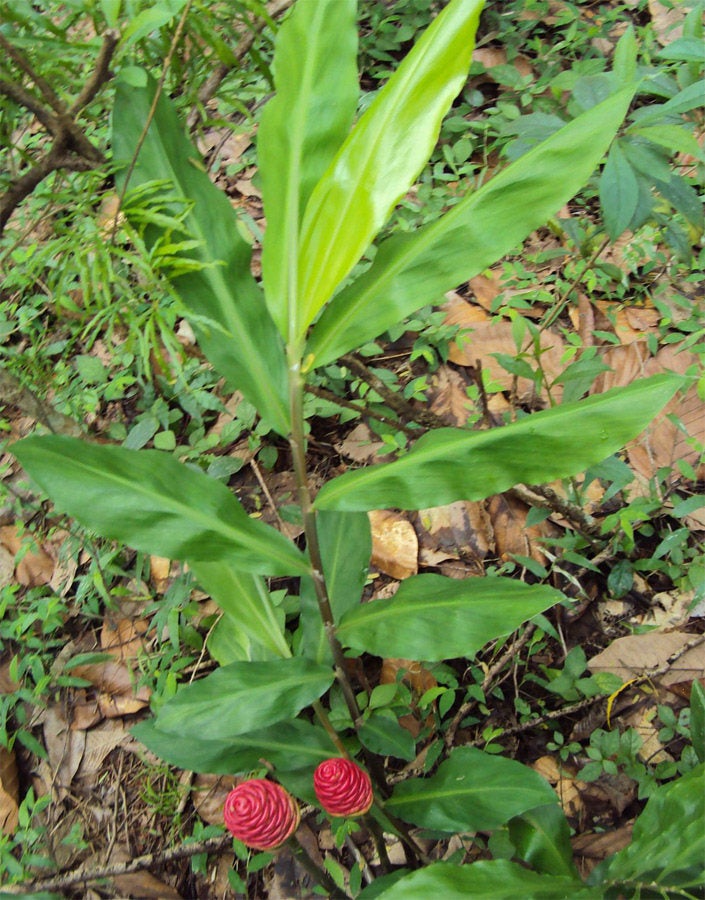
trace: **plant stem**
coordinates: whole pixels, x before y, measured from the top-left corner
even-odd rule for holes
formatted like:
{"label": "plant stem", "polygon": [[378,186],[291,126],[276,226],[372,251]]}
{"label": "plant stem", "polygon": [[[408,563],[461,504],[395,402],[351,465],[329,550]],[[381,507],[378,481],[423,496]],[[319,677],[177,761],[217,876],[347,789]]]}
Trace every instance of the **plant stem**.
{"label": "plant stem", "polygon": [[303,409],[303,396],[304,390],[300,364],[297,360],[289,364],[289,380],[291,423],[292,430],[289,440],[297,489],[297,495],[302,514],[305,537],[312,566],[312,576],[320,614],[322,619],[327,640],[333,656],[335,673],[356,730],[362,725],[361,713],[353,690],[345,670],[345,660],[342,647],[337,638],[335,624],[323,572],[322,560],[316,525],[316,517],[309,488],[306,464],[306,446]]}

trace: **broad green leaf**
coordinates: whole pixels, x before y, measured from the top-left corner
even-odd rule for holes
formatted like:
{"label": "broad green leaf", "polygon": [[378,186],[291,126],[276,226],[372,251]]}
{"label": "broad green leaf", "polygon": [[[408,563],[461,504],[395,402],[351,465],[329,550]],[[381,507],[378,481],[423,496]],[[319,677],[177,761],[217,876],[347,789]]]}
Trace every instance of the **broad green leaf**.
{"label": "broad green leaf", "polygon": [[418,509],[450,503],[458,499],[477,500],[501,492],[518,483],[535,484],[573,475],[607,458],[642,431],[682,384],[684,379],[671,375],[658,375],[603,394],[530,415],[509,425],[485,431],[469,432],[453,429],[439,429],[423,436],[406,456],[394,462],[343,474],[327,483],[315,499],[315,506],[320,509],[361,510],[392,508]]}
{"label": "broad green leaf", "polygon": [[631,89],[622,91],[575,119],[499,173],[436,221],[407,234],[396,235],[381,244],[370,269],[334,297],[313,328],[306,350],[307,366],[319,366],[337,359],[340,355],[371,340],[424,305],[437,300],[447,291],[477,274],[517,246],[532,231],[542,225],[583,186],[601,160],[626,113],[633,94]]}
{"label": "broad green leaf", "polygon": [[591,885],[614,884],[623,888],[630,897],[638,886],[647,884],[654,893],[657,888],[702,888],[705,877],[705,766],[701,764],[675,781],[661,786],[651,795],[645,808],[634,824],[631,844],[603,862],[594,869],[588,880]]}
{"label": "broad green leaf", "polygon": [[[366,513],[341,513],[325,510],[317,514],[316,525],[327,588],[334,619],[338,622],[345,612],[359,604],[366,580],[372,548],[370,524]],[[301,653],[306,656],[319,662],[332,662],[332,654],[325,633],[312,579],[304,577],[301,581],[301,620],[303,637]]]}
{"label": "broad green leaf", "polygon": [[320,666],[300,657],[296,658],[258,662],[236,662],[218,669],[204,678],[180,689],[174,698],[168,701],[160,708],[155,725],[161,731],[195,739],[199,736],[205,740],[227,740],[246,733],[296,716],[300,711],[322,695],[333,681],[333,670],[328,666]]}
{"label": "broad green leaf", "polygon": [[180,560],[212,562],[224,559],[245,571],[283,575],[301,574],[310,571],[309,565],[294,544],[274,529],[249,517],[238,501],[225,485],[197,470],[182,464],[169,454],[153,450],[136,451],[109,445],[100,445],[69,437],[53,435],[27,438],[12,445],[12,451],[29,474],[46,492],[59,509],[102,536],[122,542],[141,551]]}
{"label": "broad green leaf", "polygon": [[621,149],[619,142],[615,141],[612,145],[599,182],[599,195],[606,230],[612,241],[616,240],[628,227],[637,208],[639,197],[639,188],[636,174]]}
{"label": "broad green leaf", "polygon": [[634,28],[631,24],[618,41],[614,51],[612,68],[618,83],[624,85],[632,83],[637,75],[637,60],[638,48]]}
{"label": "broad green leaf", "polygon": [[563,812],[559,805],[554,802],[526,812],[508,823],[510,839],[516,850],[516,855],[536,870],[553,875],[562,875],[578,879],[578,873],[573,862],[573,852],[570,840],[570,828]]}
{"label": "broad green leaf", "polygon": [[349,609],[359,603],[366,581],[372,550],[372,541],[369,519],[366,513],[342,513],[335,511],[323,510],[317,514],[316,525],[327,588],[329,592],[334,617],[338,619]]}
{"label": "broad green leaf", "polygon": [[405,821],[424,828],[449,832],[463,832],[493,830],[529,809],[557,801],[556,795],[547,782],[531,769],[511,759],[489,754],[472,747],[462,747],[454,749],[432,777],[410,779],[397,785],[390,799],[385,802],[385,809]]}
{"label": "broad green leaf", "polygon": [[702,106],[702,82],[698,80],[686,87],[675,96],[665,103],[656,105],[639,112],[637,124],[642,125],[643,123],[663,118],[667,116],[677,116]]}
{"label": "broad green leaf", "polygon": [[362,744],[370,751],[379,755],[390,756],[408,761],[414,760],[416,753],[416,743],[410,732],[400,724],[391,712],[374,712],[365,722],[358,732],[358,737]]}
{"label": "broad green leaf", "polygon": [[560,602],[564,598],[560,592],[547,586],[525,584],[510,578],[492,577],[457,580],[434,574],[422,574],[405,579],[393,597],[359,605],[344,615],[338,626],[338,639],[346,646],[384,657],[434,661],[458,657],[472,657],[489,641],[509,634],[533,616]]}
{"label": "broad green leaf", "polygon": [[705,690],[698,679],[694,679],[692,683],[690,702],[690,717],[691,739],[695,753],[700,762],[705,762]]}
{"label": "broad green leaf", "polygon": [[299,271],[299,321],[302,332],[351,270],[428,160],[438,135],[442,118],[465,81],[469,67],[476,29],[483,0],[451,0],[420,38],[355,127],[313,191],[306,209],[302,226]]}
{"label": "broad green leaf", "polygon": [[[155,113],[129,182],[130,189],[162,179],[172,182],[176,191],[193,205],[184,223],[199,245],[185,256],[203,267],[171,279],[187,309],[201,348],[217,370],[243,392],[269,424],[284,436],[289,433],[289,421],[286,362],[282,340],[267,310],[262,292],[250,272],[251,249],[238,232],[236,213],[225,195],[212,184],[205,171],[199,155],[186,136],[171,103],[162,94],[156,106]],[[151,80],[144,89],[117,82],[112,137],[114,159],[117,169],[116,182],[120,190],[149,115],[155,88]]]}
{"label": "broad green leaf", "polygon": [[234,618],[224,612],[208,631],[206,644],[209,655],[220,665],[227,665],[237,661],[260,660],[268,659],[279,655],[266,648],[261,644],[252,641],[248,634],[242,629]]}
{"label": "broad green leaf", "polygon": [[352,124],[358,97],[356,0],[317,0],[297,4],[278,32],[273,67],[276,95],[265,107],[258,133],[258,159],[267,229],[262,256],[262,274],[268,308],[285,340],[296,335],[297,266],[299,231],[304,209],[313,189],[345,138]]}
{"label": "broad green leaf", "polygon": [[137,724],[130,732],[150,750],[170,764],[189,771],[218,774],[235,774],[248,771],[262,764],[259,760],[266,760],[280,770],[298,769],[307,765],[313,768],[320,762],[337,752],[325,732],[305,721],[296,719],[244,734],[230,737],[226,740],[212,740],[200,734],[179,734],[177,739],[173,733],[160,730],[155,719]]}
{"label": "broad green leaf", "polygon": [[268,648],[280,657],[286,658],[291,656],[291,652],[283,632],[283,627],[278,617],[263,578],[240,570],[228,562],[219,560],[212,562],[191,561],[190,567],[197,581],[216,604],[237,622],[238,626],[253,640]]}
{"label": "broad green leaf", "polygon": [[460,866],[447,862],[439,862],[399,878],[394,885],[380,892],[374,890],[375,882],[359,895],[359,900],[366,900],[378,897],[382,900],[428,900],[436,897],[451,900],[531,900],[599,900],[592,889],[587,889],[581,881],[565,877],[537,874],[515,863],[504,860],[482,861]]}

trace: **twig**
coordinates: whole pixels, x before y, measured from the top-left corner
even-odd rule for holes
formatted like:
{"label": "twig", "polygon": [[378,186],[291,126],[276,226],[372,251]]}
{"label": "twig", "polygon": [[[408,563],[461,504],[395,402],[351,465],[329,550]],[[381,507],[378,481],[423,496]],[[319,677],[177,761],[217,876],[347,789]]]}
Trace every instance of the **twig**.
{"label": "twig", "polygon": [[306,384],[306,392],[340,406],[340,407],[350,409],[362,415],[396,428],[402,431],[411,437],[417,437],[421,435],[419,431],[399,421],[375,412],[360,404],[345,398],[340,397],[334,393],[318,386]]}
{"label": "twig", "polygon": [[598,523],[578,505],[560,496],[553,488],[545,484],[524,486],[516,485],[507,492],[523,502],[533,507],[548,508],[569,520],[579,532],[593,541],[604,536]]}
{"label": "twig", "polygon": [[17,67],[27,75],[40,91],[46,106],[20,84],[6,80],[0,80],[0,92],[32,113],[54,139],[52,145],[29,170],[12,182],[0,200],[0,235],[2,233],[13,212],[25,197],[30,195],[42,180],[54,171],[61,169],[73,171],[87,171],[104,162],[103,153],[92,144],[74,120],[75,114],[94,98],[100,88],[110,77],[109,64],[119,39],[118,31],[110,30],[103,35],[103,43],[92,74],[68,111],[51,87],[34,69],[22,53],[0,33],[0,45]]}
{"label": "twig", "polygon": [[386,386],[379,377],[358,358],[350,354],[340,357],[340,361],[370,386],[397,415],[408,421],[414,421],[426,428],[448,428],[448,423],[435,414],[427,410],[418,410],[403,397]]}
{"label": "twig", "polygon": [[187,858],[202,853],[217,853],[232,847],[232,835],[223,835],[198,842],[185,844],[159,853],[145,854],[125,862],[93,869],[83,868],[63,873],[46,878],[40,878],[18,884],[2,887],[6,893],[23,895],[29,890],[52,891],[79,884],[126,874],[166,863],[178,859]]}
{"label": "twig", "polygon": [[[198,101],[203,107],[213,97],[224,79],[233,68],[233,64],[219,63],[198,92]],[[250,24],[249,29],[241,38],[233,51],[233,58],[239,61],[248,53],[254,42],[256,35],[264,28],[266,21],[263,17]],[[280,15],[292,5],[293,0],[275,0],[267,6],[267,12],[270,18],[274,19]],[[187,124],[189,131],[193,131],[201,121],[201,113],[199,107],[193,107],[187,118]]]}
{"label": "twig", "polygon": [[[510,646],[489,669],[482,683],[481,688],[484,694],[490,688],[495,678],[502,670],[506,664],[514,660],[523,647],[529,642],[536,629],[535,625],[529,624],[519,638],[513,642]],[[453,745],[458,727],[467,714],[476,706],[478,701],[473,698],[460,705],[451,722],[444,738],[445,748],[450,749]]]}

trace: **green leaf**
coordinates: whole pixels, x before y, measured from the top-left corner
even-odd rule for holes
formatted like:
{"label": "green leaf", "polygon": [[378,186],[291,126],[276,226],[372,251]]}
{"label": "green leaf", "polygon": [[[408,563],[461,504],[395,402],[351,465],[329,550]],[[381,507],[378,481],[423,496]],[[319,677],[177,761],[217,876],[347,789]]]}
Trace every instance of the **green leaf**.
{"label": "green leaf", "polygon": [[446,900],[515,900],[598,900],[593,889],[587,889],[579,880],[534,873],[515,863],[503,860],[490,860],[460,866],[447,862],[436,863],[398,879],[392,886],[381,892],[374,891],[375,883],[359,895],[359,900],[378,897],[384,900],[426,900],[436,897]]}
{"label": "green leaf", "polygon": [[407,234],[396,235],[380,245],[371,268],[334,298],[312,330],[307,347],[308,365],[321,366],[371,339],[417,310],[490,266],[556,213],[587,181],[607,149],[628,108],[633,94],[632,89],[620,92],[574,120],[462,200],[438,220]]}
{"label": "green leaf", "polygon": [[458,657],[472,657],[489,641],[509,634],[533,616],[560,602],[564,598],[561,593],[547,586],[525,584],[509,578],[493,577],[457,580],[434,574],[411,576],[403,581],[394,597],[361,604],[346,614],[339,623],[337,635],[343,645],[380,656],[419,660],[436,661]]}
{"label": "green leaf", "polygon": [[263,758],[282,771],[294,770],[308,765],[313,768],[321,761],[337,752],[324,731],[303,720],[295,719],[289,722],[281,722],[267,728],[222,740],[205,739],[201,734],[180,734],[177,738],[173,733],[160,730],[155,719],[137,724],[130,732],[150,750],[170,764],[189,771],[218,774],[235,774],[248,771],[260,765]]}
{"label": "green leaf", "polygon": [[516,855],[536,870],[553,875],[562,875],[578,879],[578,873],[573,862],[573,854],[570,838],[570,828],[564,814],[559,805],[554,802],[526,812],[508,823],[510,839],[516,850]]}
{"label": "green leaf", "polygon": [[[341,513],[325,510],[317,514],[316,525],[327,588],[334,620],[338,621],[346,611],[359,604],[366,580],[372,548],[370,524],[366,513]],[[303,635],[301,652],[306,656],[319,662],[332,662],[332,653],[326,636],[313,582],[309,577],[301,580],[301,620]]]}
{"label": "green leaf", "polygon": [[472,747],[462,747],[452,751],[448,759],[442,763],[433,777],[410,779],[397,785],[390,799],[385,802],[385,809],[407,822],[425,828],[447,832],[485,831],[497,828],[516,816],[536,807],[557,801],[556,795],[546,781],[534,771],[514,760],[489,754]]}
{"label": "green leaf", "polygon": [[356,0],[318,0],[314,3],[298,3],[278,32],[273,67],[276,95],[265,107],[258,133],[258,159],[267,227],[262,257],[262,273],[268,307],[284,339],[297,335],[297,296],[296,267],[300,226],[306,204],[314,187],[338,150],[352,124],[358,97]]}
{"label": "green leaf", "polygon": [[683,378],[671,375],[658,375],[606,393],[530,415],[506,426],[479,432],[470,432],[454,429],[438,429],[423,436],[406,456],[394,462],[344,474],[326,483],[313,504],[319,509],[362,510],[393,508],[418,509],[450,503],[458,499],[477,500],[499,493],[518,483],[535,484],[573,475],[605,459],[641,432],[683,383]]}
{"label": "green leaf", "polygon": [[[186,136],[171,104],[163,94],[157,103],[154,115],[129,182],[130,188],[165,179],[172,182],[177,192],[193,204],[183,224],[200,245],[184,259],[196,260],[201,267],[171,279],[187,309],[201,348],[217,370],[229,380],[254,404],[270,426],[283,435],[289,434],[289,421],[286,360],[280,335],[266,308],[263,295],[250,272],[251,248],[239,234],[237,216],[226,196],[211,183],[196,150]],[[118,189],[122,189],[127,171],[147,121],[156,86],[151,79],[145,89],[117,82],[113,120],[112,142]],[[161,234],[156,227],[147,232],[148,243],[153,244]]]}
{"label": "green leaf", "polygon": [[639,126],[646,122],[664,118],[666,116],[676,116],[702,106],[702,84],[700,80],[693,82],[664,104],[660,104],[639,112],[638,121]]}
{"label": "green leaf", "polygon": [[179,690],[174,698],[168,701],[160,708],[155,725],[159,730],[182,736],[207,740],[229,740],[234,737],[293,717],[324,693],[333,681],[333,673],[330,667],[317,665],[301,657],[257,662],[236,662],[218,669],[204,678]]}
{"label": "green leaf", "polygon": [[694,750],[700,762],[705,762],[705,690],[698,679],[694,679],[692,683],[690,702],[690,717],[691,739]]}
{"label": "green leaf", "polygon": [[302,227],[299,272],[300,301],[299,322],[303,332],[361,256],[426,163],[436,142],[442,118],[466,79],[483,0],[452,0],[425,31],[354,128],[314,190],[307,206]]}
{"label": "green leaf", "polygon": [[250,518],[226,486],[201,472],[180,463],[169,454],[152,450],[136,451],[109,445],[100,445],[69,437],[53,435],[27,438],[13,445],[12,451],[29,474],[46,492],[59,509],[102,536],[122,542],[138,550],[175,559],[194,561],[225,560],[244,571],[283,575],[307,573],[310,568],[301,552],[283,535],[265,524]]}
{"label": "green leaf", "polygon": [[599,181],[599,193],[605,227],[611,240],[615,241],[628,227],[636,211],[639,198],[639,190],[637,176],[621,149],[619,142],[614,141]]}
{"label": "green leaf", "polygon": [[630,896],[637,886],[648,884],[652,892],[659,888],[703,888],[705,848],[705,765],[701,764],[675,781],[661,786],[652,794],[644,810],[634,824],[631,844],[596,867],[588,879],[591,885],[610,884],[626,890]]}
{"label": "green leaf", "polygon": [[273,651],[276,656],[286,658],[292,656],[280,622],[263,578],[240,570],[226,561],[202,562],[191,561],[190,567],[196,579],[204,590],[218,606],[236,621],[238,626],[253,640]]}
{"label": "green leaf", "polygon": [[612,68],[619,84],[626,85],[631,83],[635,80],[637,73],[637,53],[638,49],[635,34],[634,28],[631,24],[618,41],[613,53],[613,64]]}
{"label": "green leaf", "polygon": [[416,753],[416,743],[410,732],[402,726],[392,714],[379,712],[371,715],[365,722],[358,732],[358,738],[367,749],[376,754],[398,758],[409,761],[414,760]]}

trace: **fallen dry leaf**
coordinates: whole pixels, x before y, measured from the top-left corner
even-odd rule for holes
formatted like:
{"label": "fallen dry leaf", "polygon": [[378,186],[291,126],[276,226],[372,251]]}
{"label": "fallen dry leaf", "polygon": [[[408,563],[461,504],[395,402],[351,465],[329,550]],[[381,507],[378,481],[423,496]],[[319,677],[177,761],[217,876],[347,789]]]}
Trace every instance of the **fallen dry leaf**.
{"label": "fallen dry leaf", "polygon": [[[135,872],[112,877],[111,879],[121,897],[137,897],[141,900],[182,900],[182,895],[173,887],[155,876],[145,868]],[[127,862],[133,857],[127,847],[122,845],[114,845],[107,865],[114,865]],[[94,866],[103,865],[104,861],[96,860]]]}
{"label": "fallen dry leaf", "polygon": [[5,547],[0,544],[0,588],[6,587],[14,582],[15,574],[15,556]]}
{"label": "fallen dry leaf", "polygon": [[[591,672],[611,672],[626,681],[648,671],[662,667],[672,655],[693,639],[693,635],[680,632],[652,632],[630,635],[616,639],[603,651],[589,660],[588,665]],[[659,676],[658,680],[663,686],[697,678],[705,678],[705,643],[690,649],[674,663],[664,675]]]}
{"label": "fallen dry leaf", "polygon": [[458,501],[448,505],[418,510],[419,534],[419,563],[428,566],[435,566],[446,560],[465,558],[469,555],[478,560],[481,566],[489,553],[494,551],[494,538],[491,520],[482,502]]}
{"label": "fallen dry leaf", "polygon": [[546,558],[539,540],[552,534],[553,530],[548,520],[529,527],[525,524],[530,507],[509,494],[498,494],[490,499],[487,508],[494,536],[496,555],[504,561],[518,555],[532,558],[541,564],[545,564]]}
{"label": "fallen dry leaf", "polygon": [[398,580],[402,580],[416,574],[418,570],[418,560],[419,546],[416,532],[407,518],[399,513],[387,510],[376,510],[368,513],[372,536],[372,551],[371,562],[377,569]]}
{"label": "fallen dry leaf", "polygon": [[101,648],[112,655],[115,659],[123,661],[136,658],[144,646],[143,636],[148,630],[148,623],[141,619],[121,618],[111,622],[110,618],[106,615],[100,635]]}
{"label": "fallen dry leaf", "polygon": [[577,816],[581,811],[583,806],[581,796],[581,790],[585,787],[584,782],[575,780],[574,773],[564,766],[559,765],[555,758],[550,756],[543,756],[531,764],[531,768],[548,781],[557,793],[562,808],[566,816]]}
{"label": "fallen dry leaf", "polygon": [[[517,347],[513,336],[512,323],[505,319],[495,320],[479,307],[452,297],[444,306],[446,313],[445,324],[461,326],[461,332],[449,347],[449,360],[457,365],[476,366],[478,359],[483,367],[500,386],[503,391],[514,390],[515,376],[506,370],[495,357],[495,353],[513,357],[517,356]],[[546,379],[551,384],[564,368],[562,360],[565,344],[561,337],[548,330],[540,332],[541,364]],[[527,378],[519,377],[516,381],[517,396],[522,401],[527,401],[535,397],[534,383]],[[563,389],[557,384],[552,390],[553,398],[559,402]]]}
{"label": "fallen dry leaf", "polygon": [[[21,555],[21,559],[16,563],[16,578],[19,584],[30,587],[34,587],[47,584],[51,581],[54,570],[54,562],[49,554],[39,546],[36,550],[29,549]],[[24,531],[22,525],[19,523],[0,527],[0,543],[15,557],[29,537]]]}
{"label": "fallen dry leaf", "polygon": [[18,824],[19,782],[16,760],[13,752],[4,747],[0,747],[0,831],[4,834],[13,834]]}
{"label": "fallen dry leaf", "polygon": [[44,716],[43,728],[44,744],[49,758],[52,791],[61,799],[68,795],[72,783],[83,757],[86,741],[86,732],[71,729],[62,705],[54,704],[47,709]]}
{"label": "fallen dry leaf", "polygon": [[150,556],[150,580],[154,589],[157,594],[163,594],[166,590],[168,586],[171,563],[169,559],[157,556]]}
{"label": "fallen dry leaf", "polygon": [[228,793],[235,787],[238,781],[234,776],[228,776],[208,774],[196,774],[193,783],[191,797],[194,807],[202,820],[211,825],[223,825],[223,806]]}
{"label": "fallen dry leaf", "polygon": [[651,15],[654,33],[660,45],[665,46],[682,36],[683,32],[682,24],[688,12],[688,6],[684,4],[668,2],[663,3],[658,0],[648,0],[648,8]]}
{"label": "fallen dry leaf", "polygon": [[608,832],[579,834],[571,838],[571,844],[576,855],[596,860],[600,860],[612,855],[631,843],[633,826],[629,824]]}
{"label": "fallen dry leaf", "polygon": [[[392,684],[396,683],[399,673],[403,671],[402,681],[410,687],[415,697],[419,698],[429,689],[437,686],[437,682],[433,674],[416,661],[398,658],[385,658],[382,663],[379,684]],[[434,721],[433,713],[429,713],[424,723],[417,715],[409,714],[399,717],[399,724],[416,738],[425,724],[428,727],[432,726]],[[413,701],[411,707],[415,709]]]}
{"label": "fallen dry leaf", "polygon": [[466,425],[473,405],[468,396],[466,382],[460,372],[446,365],[442,365],[431,377],[427,394],[430,411],[453,425],[460,426]]}
{"label": "fallen dry leaf", "polygon": [[358,463],[378,462],[382,460],[382,456],[378,456],[378,452],[384,448],[385,444],[376,437],[365,423],[360,423],[351,430],[344,440],[335,444],[335,449],[345,458]]}
{"label": "fallen dry leaf", "polygon": [[113,719],[104,722],[86,732],[86,737],[83,756],[75,777],[85,779],[92,778],[100,774],[105,758],[115,749],[119,746],[124,746],[134,741],[122,720],[118,719]]}

